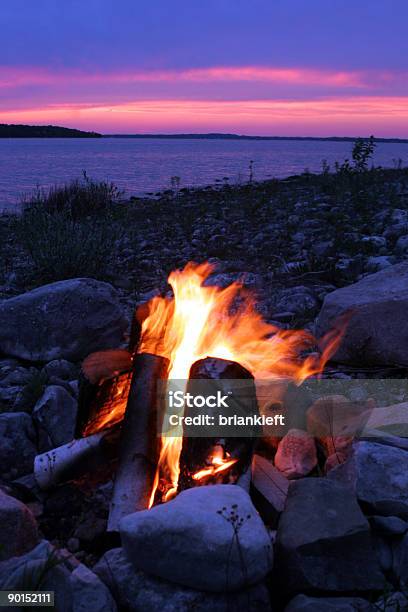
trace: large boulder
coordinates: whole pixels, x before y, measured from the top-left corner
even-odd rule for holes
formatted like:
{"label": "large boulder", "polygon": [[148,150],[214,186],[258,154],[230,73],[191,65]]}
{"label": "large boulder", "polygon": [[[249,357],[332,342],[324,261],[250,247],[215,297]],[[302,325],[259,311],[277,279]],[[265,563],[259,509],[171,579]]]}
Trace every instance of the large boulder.
{"label": "large boulder", "polygon": [[333,358],[339,362],[363,365],[408,365],[408,319],[406,315],[408,307],[408,261],[387,268],[364,278],[358,282],[330,293],[326,296],[316,324],[316,335],[321,336],[331,328],[339,317],[349,311],[351,316],[341,343]]}
{"label": "large boulder", "polygon": [[116,548],[108,551],[92,569],[109,588],[114,595],[121,609],[131,612],[163,612],[189,612],[193,610],[197,612],[229,612],[233,610],[245,610],[249,612],[268,612],[270,608],[269,594],[266,585],[262,583],[234,593],[212,593],[201,591],[178,585],[148,574],[140,570],[135,570],[125,555],[122,548]]}
{"label": "large boulder", "polygon": [[408,519],[408,451],[392,447],[387,445],[361,441],[354,444],[352,454],[346,462],[331,470],[328,476],[331,480],[347,485],[354,491],[360,503],[373,514],[388,516],[398,516],[406,520]]}
{"label": "large boulder", "polygon": [[65,359],[78,362],[91,352],[119,346],[128,323],[123,315],[115,289],[109,284],[92,279],[80,278],[62,281],[46,285],[0,303],[0,352],[30,361],[48,362],[57,359]]}
{"label": "large boulder", "polygon": [[287,593],[316,593],[363,592],[381,589],[384,581],[372,547],[369,525],[361,511],[353,493],[346,487],[323,478],[310,478],[291,482],[285,509],[281,516],[278,528],[276,547],[276,573]]}
{"label": "large boulder", "polygon": [[37,453],[36,442],[36,435],[31,416],[21,412],[0,414],[0,475],[6,478],[17,478],[33,471],[34,458]]}
{"label": "large boulder", "polygon": [[136,569],[194,589],[218,592],[232,591],[252,585],[262,580],[272,567],[272,545],[267,531],[244,488],[233,485],[214,485],[188,489],[166,504],[132,514],[122,519],[120,527],[122,541],[126,554]]}
{"label": "large boulder", "polygon": [[36,522],[30,510],[22,503],[18,500],[5,494],[4,492],[0,490],[0,562],[11,557],[21,555],[32,549],[38,542],[38,535]]}

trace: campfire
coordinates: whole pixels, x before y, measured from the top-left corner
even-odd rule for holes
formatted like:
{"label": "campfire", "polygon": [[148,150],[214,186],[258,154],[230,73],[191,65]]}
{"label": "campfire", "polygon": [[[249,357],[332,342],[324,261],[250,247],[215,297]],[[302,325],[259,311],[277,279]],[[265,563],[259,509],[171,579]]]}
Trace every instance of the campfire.
{"label": "campfire", "polygon": [[212,483],[234,483],[244,474],[251,462],[255,438],[214,438],[189,437],[180,423],[165,431],[161,427],[169,410],[167,386],[176,381],[184,393],[194,387],[194,381],[220,381],[241,380],[247,383],[251,399],[251,410],[258,410],[255,382],[267,379],[286,380],[299,384],[307,378],[321,373],[327,361],[336,350],[342,337],[342,325],[318,341],[306,330],[285,330],[264,321],[256,308],[256,298],[237,281],[224,288],[210,285],[212,265],[189,263],[184,269],[172,272],[168,280],[173,294],[155,297],[136,310],[128,350],[118,349],[90,355],[84,362],[76,439],[72,443],[36,457],[35,474],[41,487],[46,488],[72,478],[96,465],[119,457],[108,529],[115,531],[122,516],[169,500],[181,489]]}

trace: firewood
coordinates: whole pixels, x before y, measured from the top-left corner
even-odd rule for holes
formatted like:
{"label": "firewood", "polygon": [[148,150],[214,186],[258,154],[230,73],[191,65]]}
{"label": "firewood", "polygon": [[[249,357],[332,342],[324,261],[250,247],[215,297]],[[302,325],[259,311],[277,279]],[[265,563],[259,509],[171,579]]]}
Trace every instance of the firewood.
{"label": "firewood", "polygon": [[120,427],[116,426],[110,430],[99,432],[88,437],[74,440],[64,445],[36,456],[34,462],[34,476],[40,488],[46,490],[57,484],[76,478],[112,460],[116,454],[119,441]]}
{"label": "firewood", "polygon": [[100,351],[92,353],[82,362],[82,372],[85,377],[92,385],[101,384],[104,380],[113,378],[124,372],[132,370],[132,355],[128,350],[120,349],[109,349],[111,350]]}
{"label": "firewood", "polygon": [[133,358],[136,353],[139,344],[141,332],[141,325],[146,309],[142,306],[135,311],[129,336],[128,349],[110,349],[90,354],[82,363],[79,385],[79,394],[77,420],[75,436],[80,437],[91,434],[98,430],[101,424],[106,428],[121,420],[123,414],[117,409],[113,421],[107,417],[112,410],[112,403],[118,404],[122,402],[124,411],[130,386],[130,382]]}
{"label": "firewood", "polygon": [[[241,474],[245,472],[250,464],[257,434],[261,433],[257,430],[247,437],[229,437],[221,438],[216,435],[212,437],[190,437],[184,431],[182,450],[180,458],[180,474],[178,487],[180,491],[200,484],[217,483],[235,483]],[[240,403],[240,409],[249,414],[258,414],[258,410],[254,380],[250,372],[238,363],[226,360],[213,358],[207,358],[195,362],[191,368],[187,388],[187,392],[194,394],[202,389],[202,381],[209,380],[209,392],[214,386],[214,393],[222,387],[226,393],[227,389],[220,381],[224,380],[228,388],[234,389],[234,384],[226,381],[247,380],[245,400]],[[232,466],[223,472],[198,480],[193,476],[209,466],[209,462],[220,446],[224,451],[224,461],[236,460]],[[218,415],[223,413],[223,409],[206,407],[204,412],[218,419]],[[189,414],[189,410],[186,406],[185,416]],[[231,401],[240,401],[237,397]],[[198,386],[194,381],[199,381]]]}
{"label": "firewood", "polygon": [[274,466],[271,461],[257,454],[254,454],[251,468],[251,495],[255,506],[265,522],[271,526],[276,526],[280,514],[283,510],[285,505],[289,484],[289,480],[278,471]]}
{"label": "firewood", "polygon": [[113,493],[108,522],[108,531],[113,532],[118,531],[121,518],[136,511],[146,509],[149,504],[158,462],[161,442],[159,434],[163,412],[159,399],[158,382],[167,378],[168,360],[163,357],[147,353],[137,354],[134,360],[132,381],[122,428],[120,447],[119,466],[116,474]]}

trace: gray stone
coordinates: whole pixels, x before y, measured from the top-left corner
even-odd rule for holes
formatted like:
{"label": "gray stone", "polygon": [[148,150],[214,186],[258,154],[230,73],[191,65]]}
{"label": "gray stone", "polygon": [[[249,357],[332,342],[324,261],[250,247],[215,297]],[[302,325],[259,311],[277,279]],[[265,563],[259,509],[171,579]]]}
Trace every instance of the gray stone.
{"label": "gray stone", "polygon": [[10,410],[11,411],[15,410],[14,405],[24,387],[32,380],[33,375],[38,374],[38,370],[35,368],[25,368],[21,366],[9,367],[5,366],[0,371],[0,401],[7,405]]}
{"label": "gray stone", "polygon": [[405,534],[408,530],[408,523],[398,517],[391,516],[387,517],[379,516],[373,516],[369,518],[372,529],[378,533],[390,535],[401,535]]}
{"label": "gray stone", "polygon": [[395,247],[395,251],[398,253],[406,253],[408,249],[408,234],[406,235],[400,236],[397,241]]}
{"label": "gray stone", "polygon": [[379,249],[379,248],[384,247],[385,247],[387,243],[386,239],[382,236],[378,236],[372,235],[374,236],[363,236],[361,240],[362,243],[366,245],[370,245],[371,247]]}
{"label": "gray stone", "polygon": [[367,261],[366,267],[368,272],[372,272],[371,273],[379,271],[389,267],[394,264],[391,258],[392,257],[381,255],[377,256],[370,256]]}
{"label": "gray stone", "polygon": [[310,473],[317,465],[317,456],[314,438],[308,432],[298,429],[290,429],[280,442],[275,457],[275,466],[289,479],[300,478]]}
{"label": "gray stone", "polygon": [[289,311],[298,314],[317,308],[318,302],[312,291],[307,286],[299,286],[291,288],[285,289],[278,292],[275,306],[275,310],[280,311]]}
{"label": "gray stone", "polygon": [[19,557],[15,557],[0,563],[0,588],[4,589],[29,590],[39,586],[41,590],[54,590],[56,608],[57,612],[78,612],[99,611],[116,612],[116,605],[106,585],[92,572],[65,551],[56,549],[48,541],[42,541],[28,553]]}
{"label": "gray stone", "polygon": [[338,318],[348,311],[351,315],[343,338],[339,348],[333,357],[335,361],[346,363],[358,363],[358,365],[408,365],[408,319],[406,315],[408,304],[408,262],[404,262],[365,277],[358,282],[330,293],[326,296],[320,313],[317,320],[316,333],[318,338],[332,328]]}
{"label": "gray stone", "polygon": [[31,361],[49,362],[56,359],[66,359],[72,361],[79,361],[93,351],[116,347],[121,343],[127,324],[118,301],[117,293],[111,285],[91,279],[81,278],[52,283],[0,303],[0,352]]}
{"label": "gray stone", "polygon": [[362,598],[341,597],[325,598],[309,597],[305,595],[297,595],[288,605],[283,612],[365,612],[374,611],[370,603]]}
{"label": "gray stone", "polygon": [[7,495],[0,490],[0,562],[11,557],[21,555],[32,549],[38,542],[38,536],[37,525],[33,515],[25,505],[16,499]]}
{"label": "gray stone", "polygon": [[124,554],[123,548],[116,548],[108,551],[93,568],[95,572],[110,589],[121,609],[125,609],[134,612],[188,612],[192,610],[199,612],[226,612],[244,610],[251,612],[267,612],[271,609],[267,586],[261,583],[242,591],[226,594],[200,591],[172,583],[139,570],[135,570]]}
{"label": "gray stone", "polygon": [[55,377],[67,381],[71,381],[77,378],[79,373],[79,368],[72,363],[66,360],[62,359],[57,359],[50,362],[45,366],[44,365],[43,371],[50,377]]}
{"label": "gray stone", "polygon": [[42,452],[55,448],[71,441],[74,437],[78,405],[76,399],[66,391],[63,387],[52,385],[47,387],[44,393],[33,408],[33,418],[41,429],[45,432],[46,436],[41,446]]}
{"label": "gray stone", "polygon": [[70,576],[70,581],[72,586],[73,604],[73,612],[116,612],[117,607],[109,590],[100,578],[85,566],[81,564],[77,568],[73,570]]}
{"label": "gray stone", "polygon": [[162,505],[126,516],[121,522],[120,528],[123,546],[128,557],[136,569],[192,588],[218,592],[235,590],[249,586],[262,580],[272,567],[272,548],[268,534],[248,495],[241,487],[232,485],[210,485],[185,490],[173,500]]}
{"label": "gray stone", "polygon": [[281,516],[278,528],[276,547],[276,569],[278,578],[287,592],[292,593],[306,592],[336,593],[344,591],[362,592],[381,589],[384,580],[373,550],[368,522],[362,513],[352,492],[346,487],[333,482],[325,478],[311,478],[292,482],[290,486],[285,509]]}
{"label": "gray stone", "polygon": [[392,570],[393,560],[392,546],[388,538],[376,533],[372,533],[372,540],[373,544],[380,567],[383,573],[387,575]]}
{"label": "gray stone", "polygon": [[393,549],[393,570],[394,574],[398,581],[400,585],[404,590],[408,590],[408,533],[402,539]]}
{"label": "gray stone", "polygon": [[37,449],[35,444],[36,436],[31,416],[21,412],[0,414],[0,472],[4,477],[11,478],[17,478],[28,473],[33,471],[33,466],[34,458],[37,453]]}
{"label": "gray stone", "polygon": [[329,472],[328,478],[346,485],[352,488],[361,504],[373,513],[386,516],[397,516],[404,519],[408,519],[408,452],[391,446],[369,442],[356,442],[353,446],[352,453],[347,461]]}
{"label": "gray stone", "polygon": [[389,612],[407,612],[408,608],[408,597],[406,593],[399,592],[395,592],[390,594],[387,593],[374,603],[374,612],[382,611]]}

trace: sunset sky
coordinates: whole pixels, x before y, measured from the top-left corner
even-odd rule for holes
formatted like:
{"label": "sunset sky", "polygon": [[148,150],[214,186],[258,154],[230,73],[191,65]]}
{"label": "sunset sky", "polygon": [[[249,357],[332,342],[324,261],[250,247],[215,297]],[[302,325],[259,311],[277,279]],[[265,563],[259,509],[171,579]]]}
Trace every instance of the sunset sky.
{"label": "sunset sky", "polygon": [[15,0],[0,0],[0,123],[56,124],[110,133],[228,132],[267,135],[370,135],[408,138],[408,0]]}

